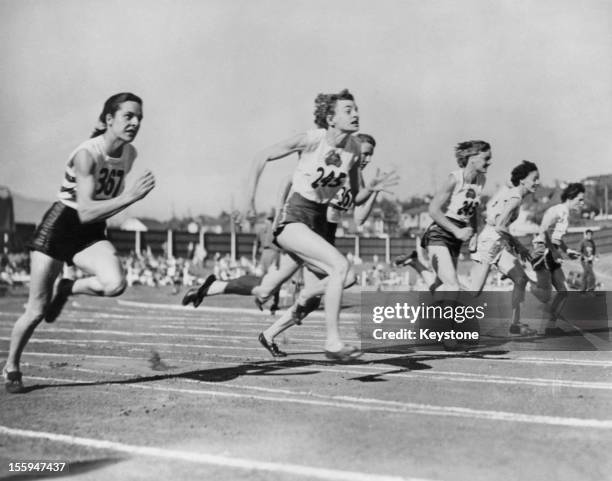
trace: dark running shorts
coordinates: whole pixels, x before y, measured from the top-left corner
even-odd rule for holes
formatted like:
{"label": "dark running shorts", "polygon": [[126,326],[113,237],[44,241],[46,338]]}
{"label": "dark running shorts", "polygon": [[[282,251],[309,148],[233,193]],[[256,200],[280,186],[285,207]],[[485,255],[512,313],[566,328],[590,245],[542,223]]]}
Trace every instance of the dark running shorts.
{"label": "dark running shorts", "polygon": [[45,214],[28,246],[32,250],[41,252],[55,259],[66,262],[72,266],[72,256],[99,241],[108,239],[105,234],[106,225],[105,221],[85,224],[81,224],[76,210],[56,201]]}
{"label": "dark running shorts", "polygon": [[276,246],[276,238],[283,230],[288,225],[292,223],[303,223],[313,231],[328,241],[328,223],[326,217],[327,204],[322,204],[314,202],[304,198],[295,191],[283,207],[277,226],[274,232]]}
{"label": "dark running shorts", "polygon": [[[298,222],[304,224],[331,244],[335,246],[335,240],[336,224],[328,222],[326,213],[327,209],[327,204],[320,204],[306,199],[297,193],[293,193],[282,209],[277,226],[274,232],[274,243],[282,248],[277,242],[276,238],[288,224]],[[310,267],[306,267],[319,278],[324,278],[327,274]],[[301,264],[303,261],[293,253],[285,251],[292,259]]]}
{"label": "dark running shorts", "polygon": [[[458,258],[463,242],[455,237],[452,233],[434,222],[428,227],[421,240],[421,247],[426,248],[429,246],[443,246],[447,247],[450,253],[453,258]],[[466,227],[468,225],[461,221],[448,217],[447,218],[448,220],[460,228]]]}
{"label": "dark running shorts", "polygon": [[335,247],[336,232],[338,224],[333,222],[327,222],[327,231],[325,236],[324,236],[327,241]]}

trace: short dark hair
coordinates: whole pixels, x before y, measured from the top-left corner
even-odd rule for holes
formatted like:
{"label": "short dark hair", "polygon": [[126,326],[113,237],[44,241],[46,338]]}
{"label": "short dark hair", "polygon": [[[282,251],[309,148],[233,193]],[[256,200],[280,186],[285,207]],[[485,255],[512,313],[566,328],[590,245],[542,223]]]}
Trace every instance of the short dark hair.
{"label": "short dark hair", "polygon": [[587,229],[585,232],[585,234],[591,234],[594,232],[590,229]]}
{"label": "short dark hair", "polygon": [[123,92],[114,95],[107,99],[104,104],[102,112],[98,119],[98,124],[94,129],[91,138],[101,135],[106,131],[106,115],[109,114],[114,115],[117,110],[119,110],[120,106],[123,102],[132,101],[137,102],[142,108],[143,103],[141,98],[134,94],[129,92]]}
{"label": "short dark hair", "polygon": [[520,164],[513,169],[511,173],[511,182],[513,186],[518,186],[521,180],[525,179],[531,172],[539,170],[538,169],[535,163],[525,160],[523,160]]}
{"label": "short dark hair", "polygon": [[365,133],[359,133],[355,135],[359,140],[362,143],[368,143],[372,145],[372,147],[376,147],[376,142],[374,138],[370,135]]}
{"label": "short dark hair", "polygon": [[319,93],[315,99],[314,123],[320,128],[328,129],[327,116],[335,114],[335,108],[338,100],[349,100],[354,101],[354,96],[346,88],[335,94],[325,94]]}
{"label": "short dark hair", "polygon": [[569,199],[570,200],[575,198],[581,193],[585,193],[585,186],[581,183],[570,183],[563,191],[561,194],[561,201],[564,202]]}
{"label": "short dark hair", "polygon": [[485,152],[491,150],[490,144],[484,141],[480,140],[471,140],[458,143],[455,149],[455,155],[458,163],[461,168],[465,167],[470,157],[475,155],[481,152]]}

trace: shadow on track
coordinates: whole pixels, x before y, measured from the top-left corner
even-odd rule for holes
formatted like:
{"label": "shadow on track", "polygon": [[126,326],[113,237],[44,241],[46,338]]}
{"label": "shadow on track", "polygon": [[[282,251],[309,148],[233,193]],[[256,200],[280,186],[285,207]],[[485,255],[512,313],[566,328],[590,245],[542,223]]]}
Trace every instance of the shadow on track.
{"label": "shadow on track", "polygon": [[[104,380],[81,382],[74,382],[47,384],[38,384],[26,387],[24,393],[50,388],[67,387],[77,387],[147,383],[173,379],[186,379],[211,383],[222,383],[246,376],[305,376],[322,373],[315,367],[370,365],[388,365],[400,368],[389,371],[350,379],[367,382],[380,380],[385,374],[407,372],[417,370],[424,370],[433,368],[425,361],[438,359],[467,357],[474,358],[480,358],[486,355],[496,355],[506,353],[497,351],[486,351],[486,352],[451,355],[438,354],[432,355],[414,354],[366,361],[358,359],[348,363],[339,363],[331,361],[304,359],[290,359],[249,362],[235,366],[198,370],[193,371],[142,376],[118,380]],[[313,368],[299,372],[286,372],[286,369]]]}

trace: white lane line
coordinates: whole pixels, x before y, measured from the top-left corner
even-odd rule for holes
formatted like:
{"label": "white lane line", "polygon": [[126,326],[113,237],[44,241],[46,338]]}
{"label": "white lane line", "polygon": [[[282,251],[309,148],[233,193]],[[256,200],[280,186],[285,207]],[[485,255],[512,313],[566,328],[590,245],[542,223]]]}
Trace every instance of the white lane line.
{"label": "white lane line", "polygon": [[[257,334],[257,330],[253,330],[254,334],[249,336],[226,335],[212,334],[201,335],[193,334],[140,332],[97,329],[76,329],[48,328],[40,332],[53,333],[95,333],[126,336],[147,336],[172,337],[194,339],[224,339],[231,343],[234,340],[253,340]],[[559,359],[555,358],[529,357],[525,357],[510,360],[516,362],[567,364],[576,365],[586,365],[612,367],[612,361],[602,360]],[[302,345],[313,345],[306,343],[313,342],[323,342],[324,337],[299,337],[291,336],[290,338],[292,343],[298,343]],[[506,359],[486,358],[486,360],[509,361]],[[482,362],[482,358],[474,359]],[[0,327],[0,331],[5,328]],[[357,342],[354,338],[352,342]],[[461,357],[460,353],[457,357]],[[0,338],[0,340],[7,338]]]}
{"label": "white lane line", "polygon": [[[106,360],[135,361],[140,361],[147,362],[151,359],[150,355],[146,357],[126,356],[97,355],[95,354],[45,353],[39,352],[25,352],[22,357],[27,358],[28,356],[37,357],[50,357],[75,358],[78,360],[84,360],[91,358]],[[228,362],[214,361],[201,361],[194,359],[185,359],[175,358],[171,359],[164,357],[162,361],[175,362],[181,362],[189,365],[212,364],[219,364],[228,365]],[[29,365],[43,367],[54,367],[50,365],[38,365],[26,362],[24,365]],[[150,350],[139,350],[151,354]],[[110,363],[106,365],[113,366]],[[69,366],[61,366],[63,368]]]}
{"label": "white lane line", "polygon": [[[430,381],[469,382],[477,383],[523,385],[552,388],[566,388],[612,390],[612,383],[594,382],[570,381],[555,379],[537,379],[498,376],[474,374],[469,374],[458,372],[439,372],[425,373],[417,371],[406,373],[393,373],[377,372],[346,369],[338,369],[316,366],[317,370],[325,372],[337,372],[365,376],[369,375],[374,376],[380,373],[386,377],[397,377],[406,379],[424,379]],[[60,369],[104,375],[105,373],[98,370],[69,366],[64,366]],[[304,367],[286,367],[278,366],[277,371],[312,371],[314,366]],[[119,375],[127,377],[143,376],[143,372],[132,372],[130,373],[106,373],[110,375]],[[224,387],[237,387],[257,390],[262,389],[268,389],[257,386],[238,385],[240,386],[224,384]],[[56,369],[51,366],[31,363],[30,366],[42,369]],[[212,362],[203,364],[224,364],[227,369],[237,368],[238,366],[227,365],[227,363],[216,363]],[[197,381],[181,378],[188,382],[200,382],[206,384],[206,381]],[[169,374],[176,373],[176,369],[165,371]],[[209,383],[213,385],[218,385],[218,383]],[[279,391],[273,388],[274,392]]]}
{"label": "white lane line", "polygon": [[[384,375],[392,377],[434,376],[443,380],[455,382],[491,382],[501,384],[527,384],[538,386],[603,389],[610,389],[610,383],[576,381],[566,380],[499,376],[474,373],[443,371],[426,371],[415,370],[406,373],[392,372]],[[391,363],[387,366],[373,366],[351,365],[350,370],[346,368],[336,369],[322,365],[317,366],[318,370],[333,372],[348,373],[360,375],[374,374],[392,369],[401,370],[401,367],[394,367]],[[43,357],[48,356],[84,358],[90,357],[94,358],[134,360],[148,360],[148,358],[141,358],[129,356],[107,356],[84,353],[50,353],[26,351],[25,355],[39,356]],[[244,362],[273,361],[275,360],[265,355],[234,356],[227,354],[214,354],[218,356],[229,359],[237,359]],[[49,343],[61,345],[68,344],[72,346],[89,347],[80,341],[50,340],[33,339],[29,342]],[[192,364],[204,364],[212,362],[198,359],[187,360],[164,356],[164,362],[188,362]],[[174,349],[155,349],[161,354],[176,354]],[[151,353],[151,349],[143,348],[134,348],[129,350]],[[301,355],[319,355],[321,351],[311,351]],[[508,360],[505,362],[520,362],[520,360]],[[149,346],[160,347],[156,344],[145,344]],[[218,362],[223,365],[229,362]],[[589,367],[602,367],[598,365]],[[482,380],[477,378],[482,376]],[[414,360],[419,361],[418,357]],[[126,343],[132,345],[135,343]],[[392,356],[389,361],[393,360]]]}
{"label": "white lane line", "polygon": [[[238,308],[226,307],[204,306],[199,306],[197,310],[204,312],[209,312],[233,314],[245,314],[261,316],[261,315],[268,316],[267,311],[260,311],[254,308]],[[193,311],[193,308],[189,306],[163,304],[129,301],[118,299],[117,303],[122,306],[144,308],[175,310],[186,311]],[[341,319],[361,319],[361,313],[350,313],[341,313]],[[314,312],[309,315],[309,318],[324,318],[324,313],[320,312]],[[278,311],[281,316],[284,311]]]}
{"label": "white lane line", "polygon": [[[134,337],[132,336],[180,338],[199,340],[214,339],[221,339],[227,342],[236,342],[241,343],[245,340],[255,341],[257,337],[256,333],[249,336],[211,334],[197,334],[189,333],[185,334],[177,333],[144,332],[132,331],[127,331],[100,329],[90,329],[68,328],[66,329],[54,327],[52,328],[41,329],[37,332],[43,332],[46,334],[52,334],[56,333],[63,334],[68,334],[77,333],[121,336]],[[325,339],[323,336],[310,338],[300,338],[291,336],[291,340],[302,343],[312,341],[323,343]],[[5,331],[8,329],[0,327],[0,331]]]}
{"label": "white lane line", "polygon": [[[594,360],[559,359],[553,358],[534,358],[528,357],[513,359],[499,359],[486,357],[488,358],[483,358],[488,361],[509,362],[516,362],[529,364],[556,365],[584,366],[595,367],[612,367],[612,362],[608,361]],[[464,357],[459,356],[459,358],[471,361],[482,361],[482,358]]]}
{"label": "white lane line", "polygon": [[530,357],[525,357],[520,359],[525,362],[538,363],[548,364],[549,363],[559,363],[575,365],[588,365],[608,367],[612,367],[612,360],[609,361],[605,360],[584,360],[578,359],[556,358]]}
{"label": "white lane line", "polygon": [[37,439],[41,439],[98,449],[103,449],[121,452],[133,455],[188,462],[198,464],[219,466],[226,468],[261,471],[271,473],[286,474],[335,481],[429,481],[422,478],[406,478],[397,476],[322,468],[286,463],[270,462],[198,452],[134,445],[111,441],[102,440],[48,432],[26,430],[0,426],[0,434]]}
{"label": "white lane line", "polygon": [[[199,334],[160,333],[94,329],[63,328],[48,327],[38,331],[48,333],[95,333],[126,336],[134,335],[159,337],[199,339],[225,339],[228,343],[254,339],[260,329],[255,329],[252,336],[243,336],[232,334],[223,335],[213,334],[197,335]],[[612,361],[602,360],[563,359],[555,358],[527,357],[512,359],[499,359],[492,357],[488,357],[483,360],[514,362],[519,362],[537,364],[551,364],[612,367]],[[303,347],[314,347],[323,342],[324,337],[312,336],[297,337],[292,334],[289,338],[292,344],[299,344]],[[359,342],[352,337],[353,333],[346,325],[347,330],[342,330],[348,340],[352,342]],[[454,357],[480,361],[484,358],[471,358],[462,353],[456,353]],[[220,332],[219,328],[190,328],[189,329]],[[156,329],[160,327],[167,329],[176,329],[171,326],[156,326]],[[445,356],[453,356],[450,352],[442,351]],[[434,351],[422,351],[434,355]],[[6,327],[0,327],[0,331],[10,328]],[[249,332],[244,330],[237,331],[242,333]],[[0,337],[0,341],[8,338]],[[224,332],[228,330],[223,328]]]}
{"label": "white lane line", "polygon": [[[87,339],[79,340],[55,339],[50,339],[34,338],[28,341],[31,345],[32,343],[47,344],[52,344],[63,345],[68,344],[72,346],[87,347],[91,347],[91,344],[127,345],[130,346],[161,346],[182,348],[205,349],[237,350],[244,351],[248,350],[261,352],[262,347],[235,346],[219,345],[191,344],[167,343],[143,342],[139,342],[112,340],[91,340]],[[0,337],[0,340],[9,340],[9,338],[4,337]],[[300,344],[305,346],[307,344]]]}
{"label": "white lane line", "polygon": [[[417,380],[477,383],[543,387],[556,389],[563,388],[604,390],[612,390],[612,383],[563,380],[555,378],[530,378],[511,376],[491,375],[472,373],[445,371],[421,371],[393,372],[401,369],[395,369],[391,372],[383,366],[365,366],[355,365],[344,368],[336,368],[319,365],[305,366],[283,366],[279,363],[276,367],[277,371],[310,371],[314,369],[323,372],[350,374],[362,377],[373,376],[389,377],[412,380]],[[191,360],[190,365],[221,364],[229,369],[240,367],[236,365],[230,365],[226,362],[203,362],[197,363]],[[143,372],[134,372],[121,375],[130,376],[142,376]],[[89,372],[80,368],[65,365],[66,369]],[[169,359],[164,357],[164,362],[184,362],[181,360]],[[31,364],[33,366],[45,369],[51,368],[50,366]],[[176,372],[176,368],[167,372]],[[103,374],[98,370],[94,373]]]}
{"label": "white lane line", "polygon": [[[552,365],[565,365],[587,367],[602,367],[607,368],[612,367],[612,362],[596,360],[589,360],[534,358],[514,358],[516,359],[489,357],[471,357],[462,352],[454,354],[444,351],[416,351],[410,354],[415,356],[414,360],[420,362],[431,362],[445,359],[427,359],[427,356],[441,355],[454,361],[458,360],[475,361],[480,363],[487,362],[518,363]],[[162,346],[188,348],[203,348],[231,350],[251,350],[262,351],[262,347],[242,347],[176,344],[166,343],[140,343],[121,341],[111,341],[99,340],[95,341],[81,340],[64,340],[40,338],[33,338],[28,342],[33,343],[70,344],[85,347],[87,342],[100,343],[106,343],[135,346],[136,345],[158,347]],[[300,343],[299,347],[300,351],[297,355],[290,354],[290,359],[298,355],[318,354],[322,351],[303,352],[301,348],[313,347],[317,348],[322,347],[318,344]],[[222,356],[226,358],[244,360],[245,356],[215,353],[215,355]],[[392,360],[394,355],[370,353],[366,355],[387,356]],[[0,341],[8,341],[9,337],[0,337]],[[269,359],[269,356],[256,356],[261,359]],[[425,358],[418,356],[426,356]]]}
{"label": "white lane line", "polygon": [[[314,399],[308,399],[301,397],[269,396],[239,393],[215,390],[175,388],[162,386],[109,382],[95,382],[99,385],[125,387],[133,389],[139,389],[217,397],[224,397],[297,404],[321,407],[329,407],[343,409],[352,409],[360,411],[387,412],[392,413],[469,418],[488,421],[501,421],[578,428],[612,429],[612,420],[605,420],[582,418],[575,418],[541,415],[535,415],[512,412],[484,410],[451,406],[442,406],[367,398],[359,398],[348,396],[331,396],[306,392],[300,394]],[[91,386],[92,381],[34,376],[32,379],[77,385]],[[291,392],[290,396],[297,396]]]}
{"label": "white lane line", "polygon": [[[168,324],[178,324],[178,328],[182,326],[188,327],[195,324],[221,323],[229,328],[233,325],[246,326],[262,326],[263,316],[271,322],[277,318],[270,315],[255,315],[248,317],[232,317],[230,321],[227,317],[220,317],[213,312],[211,313],[201,312],[193,316],[172,316],[165,313],[162,319],[158,310],[148,312],[142,309],[125,314],[126,310],[110,313],[108,309],[104,313],[79,306],[78,310],[67,310],[63,312],[58,322],[92,323],[113,321],[118,322],[125,320],[131,323],[139,322],[157,327],[159,321]],[[302,325],[300,329],[310,328],[315,329],[325,328],[324,318],[316,315],[311,314],[308,318],[308,323]],[[21,313],[12,313],[0,312],[0,317],[8,317],[9,319],[0,321],[12,326]],[[343,318],[343,322],[353,322]],[[230,312],[225,314],[234,314]]]}
{"label": "white lane line", "polygon": [[[184,332],[199,331],[206,333],[210,332],[215,333],[224,332],[226,338],[234,338],[246,333],[252,332],[255,336],[271,324],[272,319],[267,323],[243,323],[239,326],[229,325],[223,321],[207,321],[208,326],[201,326],[188,323],[180,324],[176,323],[154,324],[148,321],[130,319],[129,321],[117,319],[113,320],[109,319],[99,320],[79,318],[74,320],[62,318],[54,327],[42,326],[38,330],[48,332],[58,331],[55,326],[61,326],[65,330],[73,332],[80,327],[91,325],[93,327],[113,325],[132,328],[149,329],[149,336],[151,331],[161,330],[171,330]],[[297,334],[306,339],[324,338],[325,328],[324,324],[316,325],[311,323],[307,326],[303,325],[296,329],[291,331],[291,338],[297,338],[293,335]],[[340,326],[341,332],[345,331],[356,335],[355,326],[346,324]],[[0,330],[12,330],[14,322],[0,322]],[[123,333],[130,333],[124,329]],[[92,328],[87,331],[96,330]]]}

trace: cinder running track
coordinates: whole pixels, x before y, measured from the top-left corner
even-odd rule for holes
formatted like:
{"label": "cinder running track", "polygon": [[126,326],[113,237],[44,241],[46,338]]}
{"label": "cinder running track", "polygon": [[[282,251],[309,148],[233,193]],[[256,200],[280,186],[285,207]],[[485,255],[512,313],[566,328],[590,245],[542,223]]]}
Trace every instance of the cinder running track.
{"label": "cinder running track", "polygon": [[[129,479],[284,480],[573,480],[612,480],[612,357],[609,352],[512,351],[489,348],[466,353],[450,353],[436,348],[399,355],[367,354],[357,363],[343,366],[326,361],[322,352],[324,333],[323,318],[318,314],[288,332],[280,347],[291,354],[283,360],[273,360],[257,341],[257,335],[271,320],[251,307],[251,303],[231,296],[213,308],[207,300],[198,310],[178,307],[179,297],[164,292],[154,299],[143,289],[133,290],[121,299],[74,298],[54,325],[41,324],[27,347],[22,367],[29,392],[20,396],[0,393],[0,477],[7,479],[35,479],[8,473],[8,462],[59,459],[70,461],[70,479],[113,480]],[[0,357],[6,358],[11,327],[23,309],[25,297],[0,298]],[[344,338],[357,342],[358,318],[354,309],[342,318]]]}

